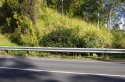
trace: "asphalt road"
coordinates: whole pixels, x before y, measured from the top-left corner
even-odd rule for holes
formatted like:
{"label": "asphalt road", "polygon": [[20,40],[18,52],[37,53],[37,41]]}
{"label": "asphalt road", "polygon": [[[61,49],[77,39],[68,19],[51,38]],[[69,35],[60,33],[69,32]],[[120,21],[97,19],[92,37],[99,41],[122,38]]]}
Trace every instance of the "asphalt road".
{"label": "asphalt road", "polygon": [[78,61],[76,60],[70,60],[52,59],[43,59],[33,58],[15,57],[10,57],[6,56],[8,57],[0,57],[0,82],[125,82],[125,62],[116,62],[96,61],[90,60],[92,61],[85,60],[81,61],[83,60]]}

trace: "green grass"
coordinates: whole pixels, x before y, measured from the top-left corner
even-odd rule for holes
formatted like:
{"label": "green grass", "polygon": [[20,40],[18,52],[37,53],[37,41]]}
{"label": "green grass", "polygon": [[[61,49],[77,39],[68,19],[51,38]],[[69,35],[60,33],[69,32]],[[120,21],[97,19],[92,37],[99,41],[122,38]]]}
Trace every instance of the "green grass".
{"label": "green grass", "polygon": [[[12,43],[9,39],[4,36],[5,35],[0,34],[0,46],[18,46],[16,44]],[[0,51],[0,55],[4,55],[7,54],[7,51]]]}
{"label": "green grass", "polygon": [[58,30],[63,28],[64,29],[73,29],[72,33],[73,32],[77,31],[76,32],[76,36],[72,36],[75,37],[77,37],[78,40],[80,38],[81,39],[85,37],[88,33],[91,33],[93,36],[93,34],[98,37],[99,37],[99,40],[97,40],[97,44],[100,44],[96,46],[99,47],[112,47],[112,44],[113,40],[112,42],[113,38],[112,40],[113,37],[111,33],[107,31],[107,29],[103,27],[97,28],[97,26],[91,23],[88,23],[83,20],[76,18],[70,18],[64,15],[60,14],[56,11],[49,8],[47,8],[43,11],[41,11],[41,14],[38,20],[37,24],[38,30],[37,30],[39,37],[39,39],[44,39],[44,36],[46,36],[54,32],[58,32]]}
{"label": "green grass", "polygon": [[5,35],[0,34],[0,46],[18,46],[16,44],[12,43],[9,39],[4,36]]}

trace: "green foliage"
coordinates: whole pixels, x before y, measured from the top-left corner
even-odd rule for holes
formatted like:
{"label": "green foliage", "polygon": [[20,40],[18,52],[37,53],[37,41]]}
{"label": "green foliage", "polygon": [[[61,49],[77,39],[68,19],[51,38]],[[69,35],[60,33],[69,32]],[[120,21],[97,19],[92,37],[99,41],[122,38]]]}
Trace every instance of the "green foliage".
{"label": "green foliage", "polygon": [[103,43],[101,42],[103,38],[102,39],[100,35],[99,37],[96,33],[92,32],[89,32],[85,34],[86,35],[81,38],[80,39],[79,43],[80,41],[79,46],[79,47],[82,46],[80,47],[91,48],[95,48],[100,47],[102,46],[99,46],[103,44],[98,44],[98,42]]}
{"label": "green foliage", "polygon": [[14,12],[13,16],[11,18],[7,18],[6,21],[7,25],[6,23],[7,27],[3,29],[6,29],[2,31],[4,32],[8,32],[13,33],[11,37],[12,41],[17,43],[21,45],[37,46],[38,46],[37,38],[36,37],[32,22],[28,17],[17,13],[18,12]]}
{"label": "green foliage", "polygon": [[71,5],[70,3],[68,15],[71,17],[74,16],[81,16],[82,18],[83,14],[82,11],[83,13],[83,9],[82,8],[84,7],[82,7],[84,3],[85,0],[73,0],[72,3]]}
{"label": "green foliage", "polygon": [[6,0],[6,5],[8,8],[9,9],[12,11],[18,10],[20,6],[19,0]]}
{"label": "green foliage", "polygon": [[94,31],[89,30],[91,31],[87,30],[89,31],[85,32],[85,34],[81,37],[79,42],[81,43],[79,44],[81,47],[90,48],[107,48],[111,47],[112,43],[110,37],[111,37],[109,34],[108,38],[106,35],[108,34],[104,35],[105,33],[104,32],[100,33],[102,31],[96,31],[92,30]]}
{"label": "green foliage", "polygon": [[[100,20],[100,24],[102,24],[104,26],[105,21],[109,21],[109,17],[110,11],[111,11],[115,9],[119,8],[120,10],[120,5],[124,3],[124,1],[114,0],[63,0],[63,3],[62,0],[47,0],[47,5],[52,8],[53,8],[58,11],[62,13],[62,9],[63,11],[63,13],[71,17],[78,17],[82,19],[83,19],[88,22],[97,23],[98,20]],[[114,13],[114,11],[112,13],[112,17]],[[104,6],[107,5],[107,8]],[[124,11],[124,8],[123,9]]]}
{"label": "green foliage", "polygon": [[51,32],[51,33],[43,37],[43,38],[40,44],[43,44],[43,46],[59,47],[75,47],[75,45],[74,40],[76,39],[74,39],[77,33],[75,29],[67,29],[62,27],[62,28],[56,30]]}
{"label": "green foliage", "polygon": [[121,30],[112,30],[113,36],[114,37],[113,40],[113,44],[114,46],[112,47],[117,48],[125,48],[125,32]]}
{"label": "green foliage", "polygon": [[6,17],[8,17],[9,15],[9,17],[13,15],[13,11],[14,13],[15,11],[19,13],[23,14],[29,17],[33,22],[35,24],[36,21],[38,16],[39,10],[42,4],[42,1],[36,0],[6,0],[4,4],[3,9],[7,10],[5,11],[6,13]]}
{"label": "green foliage", "polygon": [[9,39],[4,36],[5,35],[0,34],[0,40],[3,40],[1,41],[0,42],[0,46],[16,46],[16,44],[12,43]]}
{"label": "green foliage", "polygon": [[100,30],[98,31],[92,30],[88,30],[84,32],[80,30],[80,27],[68,28],[61,28],[60,26],[60,28],[53,30],[51,30],[51,32],[43,37],[42,38],[41,43],[40,41],[40,45],[47,47],[70,47],[85,48],[98,48],[102,47],[100,48],[109,47],[107,48],[111,47],[112,43],[110,37],[111,36],[107,37],[108,36],[104,33],[106,32],[101,32]]}
{"label": "green foliage", "polygon": [[[33,22],[35,25],[39,12],[39,8],[40,8],[39,4],[40,4],[38,0],[22,0],[21,3],[21,13],[22,13],[29,17]],[[41,0],[41,2],[42,2],[42,1]]]}
{"label": "green foliage", "polygon": [[101,12],[102,4],[100,2],[102,1],[88,0],[70,0],[66,1],[68,0],[63,0],[63,4],[61,0],[50,0],[52,1],[48,0],[47,0],[48,6],[51,7],[52,5],[52,8],[56,9],[61,12],[62,12],[62,8],[63,8],[63,12],[69,16],[71,17],[74,16],[85,18],[83,19],[89,22],[97,22],[98,14],[96,13]]}
{"label": "green foliage", "polygon": [[6,28],[4,28],[3,32],[9,32],[14,33],[17,28],[20,29],[20,34],[23,33],[29,33],[27,32],[26,31],[26,30],[30,30],[31,33],[33,29],[32,28],[32,23],[30,19],[26,16],[23,15],[16,12],[14,12],[12,16],[13,17],[6,18]]}
{"label": "green foliage", "polygon": [[[38,0],[31,0],[33,1],[27,0],[5,0],[5,1],[2,8],[5,11],[1,13],[4,15],[2,17],[3,21],[2,21],[3,23],[4,24],[0,23],[2,26],[3,27],[2,30],[3,33],[11,33],[10,36],[11,40],[16,43],[20,45],[38,46],[38,44],[37,37],[35,33],[35,28],[34,28],[35,26],[36,28],[35,23],[37,19],[38,14],[35,13],[38,13],[39,9],[41,9],[41,2],[40,4]],[[27,39],[28,38],[30,39]]]}

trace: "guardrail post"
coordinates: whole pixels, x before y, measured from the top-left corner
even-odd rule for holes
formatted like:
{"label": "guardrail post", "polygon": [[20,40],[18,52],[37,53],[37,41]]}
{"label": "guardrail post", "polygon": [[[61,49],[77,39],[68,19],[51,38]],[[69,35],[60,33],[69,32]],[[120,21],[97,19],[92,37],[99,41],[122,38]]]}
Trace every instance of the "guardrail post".
{"label": "guardrail post", "polygon": [[9,52],[8,50],[7,50],[4,51],[7,53],[8,56]]}
{"label": "guardrail post", "polygon": [[27,51],[27,54],[30,55],[30,51]]}

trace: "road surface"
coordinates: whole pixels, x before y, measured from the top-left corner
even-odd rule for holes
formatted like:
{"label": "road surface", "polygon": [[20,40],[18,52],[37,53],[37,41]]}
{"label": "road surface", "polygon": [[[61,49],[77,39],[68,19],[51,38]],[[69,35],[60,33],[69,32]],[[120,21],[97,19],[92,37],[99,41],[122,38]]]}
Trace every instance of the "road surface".
{"label": "road surface", "polygon": [[4,56],[0,57],[0,82],[125,82],[125,62],[113,62],[99,61],[89,60],[91,61],[85,60],[71,60],[53,59],[45,59],[33,58],[19,57],[15,57]]}

